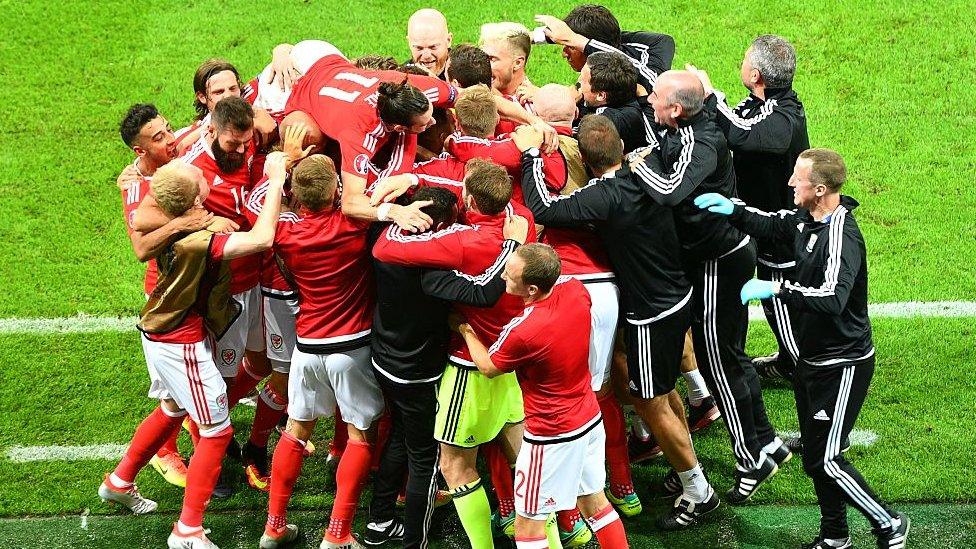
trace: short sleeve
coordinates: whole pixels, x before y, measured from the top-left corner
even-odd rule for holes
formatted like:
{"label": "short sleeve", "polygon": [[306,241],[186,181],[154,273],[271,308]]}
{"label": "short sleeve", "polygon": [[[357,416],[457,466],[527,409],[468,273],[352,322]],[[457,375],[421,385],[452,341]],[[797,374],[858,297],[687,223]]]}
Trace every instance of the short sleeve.
{"label": "short sleeve", "polygon": [[208,256],[211,262],[220,262],[224,260],[224,250],[230,236],[230,233],[215,233],[211,238],[210,245],[208,249]]}

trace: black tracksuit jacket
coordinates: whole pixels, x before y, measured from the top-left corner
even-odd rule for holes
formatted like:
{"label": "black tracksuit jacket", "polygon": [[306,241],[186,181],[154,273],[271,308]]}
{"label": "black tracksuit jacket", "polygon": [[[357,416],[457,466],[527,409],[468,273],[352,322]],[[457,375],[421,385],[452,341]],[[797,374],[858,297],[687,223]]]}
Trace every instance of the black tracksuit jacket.
{"label": "black tracksuit jacket", "polygon": [[630,59],[632,64],[638,70],[638,82],[650,93],[658,76],[665,71],[670,70],[675,52],[675,41],[670,35],[639,31],[633,32],[624,30],[621,34],[621,43],[618,47],[593,39],[588,40],[583,53],[588,56],[595,52],[601,51],[622,53]]}
{"label": "black tracksuit jacket", "polygon": [[779,297],[800,316],[798,325],[794,325],[801,361],[813,368],[839,367],[870,359],[874,353],[871,325],[868,315],[868,274],[864,239],[851,212],[859,204],[852,198],[842,195],[839,207],[826,219],[818,222],[805,210],[784,210],[774,213],[765,212],[737,203],[730,218],[733,224],[755,237],[791,244],[796,263],[794,280],[784,281]]}
{"label": "black tracksuit jacket", "polygon": [[[747,204],[760,210],[773,212],[784,209],[793,209],[793,191],[788,185],[798,155],[810,147],[804,108],[792,88],[766,90],[765,101],[751,94],[734,108],[729,107],[723,93],[716,90],[709,102],[715,104],[716,121],[726,138],[729,148],[732,152],[739,197]],[[761,238],[758,243],[758,261],[772,268],[790,268],[793,258],[792,246],[783,244],[775,245]]]}

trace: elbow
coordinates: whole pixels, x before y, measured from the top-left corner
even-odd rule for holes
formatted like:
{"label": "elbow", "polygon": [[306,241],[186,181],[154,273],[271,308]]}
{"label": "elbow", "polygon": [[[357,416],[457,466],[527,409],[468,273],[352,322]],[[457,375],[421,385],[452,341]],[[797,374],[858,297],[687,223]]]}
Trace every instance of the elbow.
{"label": "elbow", "polygon": [[135,250],[135,254],[137,258],[141,263],[145,263],[154,258],[153,254],[149,254],[150,250]]}

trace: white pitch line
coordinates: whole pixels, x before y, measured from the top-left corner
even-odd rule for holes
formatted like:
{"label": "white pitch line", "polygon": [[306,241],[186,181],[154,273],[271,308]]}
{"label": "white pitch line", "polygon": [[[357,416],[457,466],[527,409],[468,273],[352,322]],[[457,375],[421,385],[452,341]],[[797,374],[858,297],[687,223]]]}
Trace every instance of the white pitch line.
{"label": "white pitch line", "polygon": [[[953,301],[921,302],[914,301],[910,302],[898,302],[869,304],[869,314],[871,318],[947,318],[976,317],[976,302],[970,301]],[[749,307],[749,318],[752,322],[765,319],[761,306],[754,305]]]}
{"label": "white pitch line", "polygon": [[[21,334],[26,333],[49,334],[89,333],[98,332],[136,332],[137,317],[96,316],[83,314],[72,317],[48,318],[0,318],[0,334]],[[901,318],[934,317],[945,318],[976,317],[976,301],[939,301],[937,302],[895,302],[871,304],[868,309],[873,318]],[[761,306],[749,306],[749,317],[753,322],[764,319]]]}
{"label": "white pitch line", "polygon": [[128,447],[126,444],[100,444],[96,445],[76,446],[13,446],[7,449],[6,458],[15,463],[23,463],[41,461],[75,461],[99,459],[108,460],[117,460],[123,457]]}
{"label": "white pitch line", "polygon": [[[849,439],[852,446],[870,447],[876,443],[878,439],[878,434],[871,430],[853,429],[849,435]],[[796,438],[800,436],[800,432],[786,431],[780,431],[776,434],[783,439]]]}

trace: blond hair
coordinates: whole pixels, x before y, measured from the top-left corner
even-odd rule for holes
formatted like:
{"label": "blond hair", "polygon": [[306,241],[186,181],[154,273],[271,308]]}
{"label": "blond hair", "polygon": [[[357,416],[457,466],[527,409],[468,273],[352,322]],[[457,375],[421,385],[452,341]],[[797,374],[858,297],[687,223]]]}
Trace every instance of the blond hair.
{"label": "blond hair", "polygon": [[523,24],[512,22],[501,22],[497,23],[489,23],[481,25],[479,40],[479,46],[487,42],[503,41],[507,44],[510,51],[521,53],[527,61],[531,48],[531,38],[530,31]]}
{"label": "blond hair", "polygon": [[498,116],[494,96],[490,89],[482,83],[470,87],[461,92],[455,104],[455,112],[460,126],[464,134],[475,137],[484,138],[491,136],[498,122]]}
{"label": "blond hair", "polygon": [[150,186],[154,197],[160,209],[167,214],[175,217],[183,214],[192,207],[200,191],[198,179],[194,177],[189,165],[180,160],[174,160],[160,168],[154,173]]}
{"label": "blond hair", "polygon": [[466,164],[466,174],[464,180],[464,187],[467,192],[474,200],[479,211],[486,215],[496,215],[502,212],[509,203],[513,192],[512,182],[506,170],[499,165],[487,159],[476,158],[469,160]]}
{"label": "blond hair", "polygon": [[838,192],[846,180],[846,165],[840,154],[830,149],[824,148],[811,148],[802,152],[798,158],[802,160],[807,160],[811,162],[811,170],[810,179],[813,184],[823,184],[833,192]]}
{"label": "blond hair", "polygon": [[303,206],[314,212],[320,211],[334,203],[337,184],[337,175],[333,161],[328,156],[321,154],[313,154],[303,160],[297,165],[292,174],[291,188],[294,196]]}

